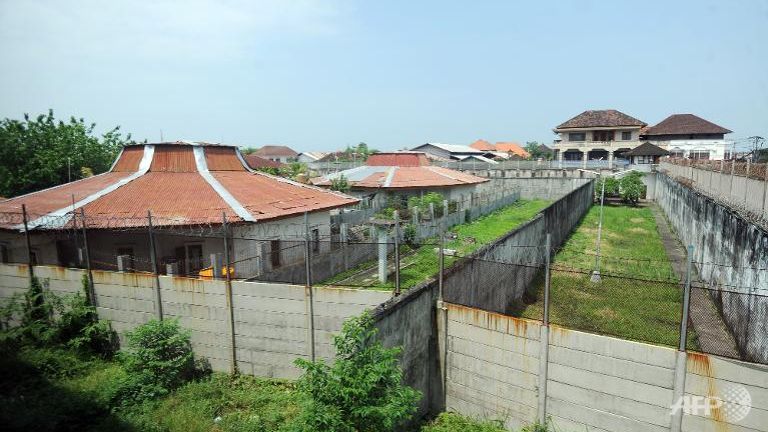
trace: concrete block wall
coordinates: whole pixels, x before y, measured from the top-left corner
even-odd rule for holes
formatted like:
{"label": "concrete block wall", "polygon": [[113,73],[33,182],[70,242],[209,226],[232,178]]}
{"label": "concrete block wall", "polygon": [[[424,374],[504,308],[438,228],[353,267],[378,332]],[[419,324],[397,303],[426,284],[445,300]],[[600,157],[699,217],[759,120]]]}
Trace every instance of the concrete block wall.
{"label": "concrete block wall", "polygon": [[723,317],[734,335],[739,347],[749,358],[762,362],[768,362],[768,270],[768,232],[757,225],[746,220],[730,208],[680,183],[666,175],[659,174],[657,189],[657,200],[682,243],[695,246],[693,261],[699,263],[697,269],[700,278],[705,281],[714,294],[719,293],[714,299],[722,309]]}
{"label": "concrete block wall", "polygon": [[561,175],[557,176],[554,175],[550,176],[546,176],[539,177],[491,177],[490,187],[498,186],[503,187],[516,187],[520,188],[520,198],[525,199],[537,199],[556,200],[571,192],[584,184],[588,183],[593,179],[586,177],[565,177]]}
{"label": "concrete block wall", "polygon": [[537,419],[539,375],[540,332],[538,323],[456,305],[449,304],[447,330],[447,364],[446,409],[476,418],[502,419],[507,428],[517,429]]}
{"label": "concrete block wall", "polygon": [[[508,313],[514,308],[543,266],[545,254],[546,233],[551,234],[551,247],[554,249],[561,245],[592,205],[594,193],[594,182],[591,181],[561,197],[530,220],[472,254],[470,258],[459,261],[446,271],[445,282],[445,300],[450,302],[502,313]],[[500,262],[506,264],[494,264]],[[509,264],[520,264],[515,266]]]}
{"label": "concrete block wall", "polygon": [[585,426],[591,431],[624,431],[628,432],[669,431],[671,427],[670,407],[673,403],[673,391],[676,350],[551,326],[549,354],[547,393],[547,412],[559,430],[584,430]]}
{"label": "concrete block wall", "polygon": [[[241,372],[265,377],[296,378],[301,371],[292,364],[295,358],[310,358],[310,333],[306,287],[284,284],[232,281],[232,304],[235,333],[236,364]],[[183,327],[191,330],[191,342],[196,355],[207,359],[215,371],[228,371],[230,366],[231,338],[225,281],[159,276],[159,285],[164,318],[178,318]],[[112,272],[93,270],[97,308],[100,318],[109,320],[124,342],[125,333],[139,325],[157,317],[156,308],[155,277],[149,274]],[[327,287],[313,287],[315,353],[317,358],[333,359],[332,335],[340,331],[345,319],[377,306],[391,297],[390,292]],[[82,281],[85,271],[51,266],[34,266],[35,274],[53,293],[64,295],[82,291]],[[16,293],[23,294],[29,287],[28,269],[25,265],[0,264],[0,302]]]}
{"label": "concrete block wall", "polygon": [[737,175],[731,175],[731,165],[728,161],[723,164],[723,171],[712,171],[662,162],[659,168],[670,177],[688,179],[694,187],[713,197],[718,197],[732,204],[742,206],[759,215],[768,216],[768,179],[763,180]]}
{"label": "concrete block wall", "polygon": [[[557,430],[568,431],[625,432],[666,431],[704,432],[727,431],[768,431],[768,366],[742,362],[691,352],[681,357],[675,349],[550,326],[546,357],[542,356],[541,334],[542,324],[537,321],[526,320],[447,303],[448,323],[446,327],[447,347],[446,361],[447,375],[446,408],[476,418],[503,420],[507,428],[518,428],[539,418],[540,392],[546,389],[546,414]],[[745,418],[736,420],[726,406],[708,411],[702,405],[704,398],[728,398],[728,392],[735,386],[745,389],[751,398],[749,412]],[[698,407],[694,405],[678,419],[671,415],[675,402],[676,364],[680,357],[685,362],[681,370],[686,379],[678,392],[687,397],[701,397]],[[546,358],[546,386],[542,379],[542,358]]]}

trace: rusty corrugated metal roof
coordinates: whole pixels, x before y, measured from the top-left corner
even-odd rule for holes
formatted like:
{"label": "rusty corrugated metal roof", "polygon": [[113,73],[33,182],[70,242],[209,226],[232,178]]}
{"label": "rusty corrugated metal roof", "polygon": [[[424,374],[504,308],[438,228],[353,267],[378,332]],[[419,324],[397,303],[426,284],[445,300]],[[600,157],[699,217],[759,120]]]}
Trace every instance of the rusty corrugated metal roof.
{"label": "rusty corrugated metal roof", "polygon": [[192,146],[186,146],[176,145],[172,146],[166,145],[160,145],[155,148],[155,151],[150,168],[150,172],[197,172],[197,168],[194,157]]}
{"label": "rusty corrugated metal roof", "polygon": [[344,176],[353,188],[378,188],[391,189],[437,187],[447,187],[482,183],[489,181],[487,179],[445,168],[430,166],[362,166],[316,178],[312,180],[313,184],[321,186],[330,186],[333,179]]}
{"label": "rusty corrugated metal roof", "polygon": [[210,147],[205,149],[206,165],[210,171],[245,171],[246,169],[237,157],[235,147]]}
{"label": "rusty corrugated metal roof", "polygon": [[376,153],[369,156],[366,162],[366,165],[371,166],[399,166],[403,167],[408,166],[422,166],[429,165],[429,161],[424,152],[386,152],[384,153]]}
{"label": "rusty corrugated metal roof", "polygon": [[144,152],[143,147],[137,146],[130,146],[124,148],[111,172],[133,172],[137,171]]}
{"label": "rusty corrugated metal roof", "polygon": [[[73,208],[84,210],[91,228],[131,227],[146,226],[147,211],[152,210],[156,225],[186,225],[202,223],[220,223],[224,212],[230,222],[248,222],[292,216],[357,203],[357,199],[338,193],[247,170],[234,147],[178,143],[126,147],[114,168],[127,171],[115,171],[0,202],[0,213],[19,213],[22,203],[27,206],[31,219],[54,221],[32,224],[44,228],[56,228],[72,226],[68,216]],[[12,218],[0,221],[0,228],[19,229],[19,222]],[[195,153],[200,158],[204,157],[208,170],[199,171]]]}

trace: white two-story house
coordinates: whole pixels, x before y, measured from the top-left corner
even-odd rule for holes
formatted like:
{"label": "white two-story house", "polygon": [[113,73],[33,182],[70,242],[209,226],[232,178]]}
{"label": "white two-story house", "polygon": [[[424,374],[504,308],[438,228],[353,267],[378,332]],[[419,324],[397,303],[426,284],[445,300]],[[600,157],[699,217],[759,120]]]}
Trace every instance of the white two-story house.
{"label": "white two-story house", "polygon": [[692,114],[673,114],[657,124],[641,131],[641,138],[669,151],[672,157],[715,160],[730,159],[732,155],[734,141],[724,139],[726,134],[731,133],[732,131]]}
{"label": "white two-story house", "polygon": [[588,160],[604,160],[608,166],[613,166],[615,158],[623,159],[623,154],[641,144],[640,137],[641,129],[648,125],[644,122],[617,110],[609,109],[607,110],[588,110],[557,126],[554,131],[558,136],[554,144],[554,149],[558,160],[561,164],[565,161],[581,161],[585,166]]}

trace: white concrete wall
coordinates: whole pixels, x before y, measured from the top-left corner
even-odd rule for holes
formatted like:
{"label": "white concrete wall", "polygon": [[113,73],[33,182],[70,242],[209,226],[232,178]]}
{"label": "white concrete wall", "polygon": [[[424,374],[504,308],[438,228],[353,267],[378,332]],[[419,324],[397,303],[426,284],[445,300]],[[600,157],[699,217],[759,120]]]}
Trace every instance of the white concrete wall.
{"label": "white concrete wall", "polygon": [[[669,348],[550,326],[546,386],[546,413],[558,431],[625,432],[674,431],[672,411],[677,351]],[[446,409],[473,417],[503,420],[508,428],[517,428],[538,418],[539,391],[543,388],[540,378],[541,323],[447,303],[448,313],[447,336],[447,386]],[[751,408],[746,418],[737,422],[723,409],[682,415],[682,432],[768,431],[768,366],[742,362],[698,353],[689,353],[686,360],[684,394],[688,396],[721,397],[734,384],[743,386],[751,396]]]}
{"label": "white concrete wall", "polygon": [[539,345],[539,327],[538,323],[456,305],[448,304],[446,409],[477,418],[502,419],[508,428],[518,428],[525,424],[536,420],[538,395]]}
{"label": "white concrete wall", "polygon": [[731,170],[730,162],[724,160],[722,173],[718,171],[712,171],[677,165],[662,161],[659,168],[673,178],[683,178],[691,180],[691,186],[708,195],[722,200],[738,208],[745,208],[758,215],[768,218],[768,181],[730,174]]}
{"label": "white concrete wall", "polygon": [[[308,305],[304,287],[284,284],[232,281],[232,302],[235,332],[236,359],[241,372],[266,377],[296,378],[300,371],[293,364],[294,358],[309,358],[309,332]],[[228,371],[230,362],[230,327],[227,308],[226,285],[224,281],[161,276],[159,280],[164,317],[177,317],[183,327],[191,330],[193,347],[196,355],[207,358],[215,371]],[[124,273],[94,270],[93,274],[95,286],[97,310],[101,318],[109,320],[122,339],[125,333],[135,327],[156,317],[154,275],[139,273]],[[372,308],[391,297],[390,292],[326,287],[314,287],[314,315],[316,357],[333,359],[332,335],[340,330],[345,319]],[[82,279],[86,271],[52,266],[35,266],[35,275],[55,294],[71,294],[83,290]],[[0,302],[16,293],[21,294],[30,286],[26,265],[0,264]]]}

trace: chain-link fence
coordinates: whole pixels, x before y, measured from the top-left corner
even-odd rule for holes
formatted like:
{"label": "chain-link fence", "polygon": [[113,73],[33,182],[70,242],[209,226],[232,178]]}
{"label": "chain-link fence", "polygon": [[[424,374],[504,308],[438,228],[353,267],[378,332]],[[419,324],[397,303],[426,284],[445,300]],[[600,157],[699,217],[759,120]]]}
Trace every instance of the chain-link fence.
{"label": "chain-link fence", "polygon": [[[227,221],[224,215],[219,222],[209,218],[174,226],[169,219],[148,215],[143,226],[138,226],[139,218],[105,220],[79,212],[50,217],[43,224],[42,215],[0,213],[0,222],[12,227],[0,230],[0,262],[60,266],[210,278],[231,278],[310,285],[322,284],[392,291],[394,295],[422,284],[441,282],[445,301],[547,322],[570,328],[679,348],[684,310],[689,318],[684,346],[688,349],[768,364],[768,288],[748,281],[735,285],[700,281],[695,270],[707,275],[728,264],[667,261],[607,256],[565,248],[550,251],[545,244],[505,245],[488,252],[472,238],[455,239],[449,230],[442,236],[421,239],[406,236],[401,225],[385,221],[366,225],[287,223],[280,225],[280,238],[270,237],[270,230],[258,231]],[[673,265],[692,268],[691,282],[674,271]],[[767,269],[752,269],[757,276]],[[548,257],[557,257],[549,266]]]}

